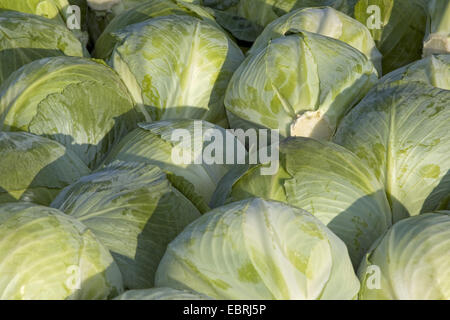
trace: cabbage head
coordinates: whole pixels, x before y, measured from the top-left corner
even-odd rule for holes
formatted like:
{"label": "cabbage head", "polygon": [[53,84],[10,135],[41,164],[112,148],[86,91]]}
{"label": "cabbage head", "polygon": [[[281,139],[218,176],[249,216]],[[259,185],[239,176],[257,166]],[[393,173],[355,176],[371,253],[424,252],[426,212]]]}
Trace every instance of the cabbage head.
{"label": "cabbage head", "polygon": [[381,82],[392,82],[401,80],[410,81],[416,81],[425,83],[441,89],[450,90],[450,54],[448,55],[432,55],[421,60],[412,63],[404,67],[398,69],[384,76],[381,80]]}
{"label": "cabbage head", "polygon": [[[44,18],[52,20],[60,25],[70,29],[74,36],[81,41],[83,45],[86,45],[88,41],[88,35],[86,31],[87,27],[87,9],[86,0],[0,0],[0,9],[16,11],[40,16]],[[72,13],[74,13],[73,8],[68,6],[75,5],[80,8],[80,18]],[[81,21],[80,22],[79,28],[70,26],[69,22],[75,22],[78,17]]]}
{"label": "cabbage head", "polygon": [[196,293],[188,291],[171,289],[172,288],[151,288],[153,289],[130,290],[125,292],[119,296],[113,300],[212,300],[209,297]]}
{"label": "cabbage head", "polygon": [[450,1],[446,0],[430,0],[428,3],[428,18],[423,54],[426,57],[435,54],[450,54]]}
{"label": "cabbage head", "polygon": [[256,53],[267,45],[271,40],[300,31],[306,31],[319,34],[343,41],[365,54],[372,62],[381,76],[382,72],[381,62],[382,56],[376,47],[369,30],[363,24],[339,11],[329,7],[321,7],[317,8],[308,8],[295,10],[277,19],[268,25],[257,39],[248,54]]}
{"label": "cabbage head", "polygon": [[118,40],[115,36],[115,33],[128,26],[134,24],[150,19],[162,16],[179,15],[185,15],[192,16],[211,23],[212,24],[218,26],[215,22],[213,17],[205,10],[201,7],[197,6],[177,0],[150,0],[142,3],[118,14],[112,19],[96,42],[94,55],[95,57],[107,60],[110,56]]}
{"label": "cabbage head", "polygon": [[[236,149],[245,152],[245,148],[233,134],[220,127],[204,121],[182,120],[170,120],[144,124],[140,123],[138,128],[126,136],[120,143],[115,146],[106,159],[104,163],[110,163],[116,160],[131,162],[142,162],[157,166],[170,175],[172,180],[183,193],[196,204],[200,211],[204,212],[209,210],[208,206],[220,180],[228,172],[235,172],[234,168],[239,169],[245,165],[236,165],[238,157],[233,155],[231,161],[226,162],[229,157],[227,145],[235,145]],[[203,156],[209,155],[208,151],[215,147],[218,158]],[[176,134],[185,133],[186,137],[180,139]],[[184,162],[182,157],[192,160]],[[225,150],[220,156],[219,152]]]}
{"label": "cabbage head", "polygon": [[254,197],[280,201],[304,209],[313,215],[344,241],[346,245],[355,268],[357,268],[361,259],[376,239],[384,233],[392,224],[392,216],[382,182],[378,181],[369,168],[353,153],[338,145],[308,138],[290,138],[280,143],[280,156],[278,173],[271,175],[263,175],[260,170],[263,165],[254,166],[238,178],[226,176],[221,182],[214,197],[216,205],[221,205],[226,198],[228,202]]}
{"label": "cabbage head", "polygon": [[71,57],[54,57],[35,61],[23,67],[12,74],[0,89],[0,131],[24,131],[43,136],[59,142],[80,157],[83,162],[91,168],[95,168],[102,160],[113,144],[130,131],[135,128],[141,116],[136,110],[132,97],[116,73],[111,69],[103,64],[87,59]]}
{"label": "cabbage head", "polygon": [[23,132],[0,132],[0,203],[19,201],[24,201],[31,202],[43,205],[49,205],[51,202],[62,189],[83,176],[89,174],[90,170],[72,151],[68,150],[62,145],[55,141]]}
{"label": "cabbage head", "polygon": [[182,6],[185,3],[199,2],[195,0],[121,0],[86,0],[89,8],[89,32],[92,39],[95,42],[112,21],[116,17],[126,12],[146,3],[151,4],[156,12],[161,9],[154,6],[156,4],[163,7],[171,6],[171,3],[176,3]]}
{"label": "cabbage head", "polygon": [[420,59],[422,55],[423,41],[425,34],[427,19],[426,0],[359,0],[355,7],[355,16],[357,20],[368,27],[371,32],[377,46],[383,56],[382,65],[382,69],[385,74]]}
{"label": "cabbage head", "polygon": [[262,27],[266,26],[274,20],[296,9],[303,8],[325,6],[329,6],[342,11],[347,14],[351,14],[353,5],[355,1],[350,0],[286,0],[282,1],[278,0],[239,0],[238,13],[242,16]]}
{"label": "cabbage head", "polygon": [[154,275],[157,267],[166,249],[167,244],[177,236],[185,226],[200,216],[200,213],[194,205],[173,186],[168,177],[157,167],[144,163],[123,162],[117,161],[80,179],[62,191],[51,205],[57,208],[86,225],[110,251],[122,273],[125,289],[141,289],[153,287]]}
{"label": "cabbage head", "polygon": [[354,299],[359,291],[359,282],[352,267],[345,244],[315,217],[303,210],[280,203],[254,198],[230,204],[213,210],[190,224],[176,239],[171,242],[158,268],[155,280],[156,286],[195,291],[216,299],[245,299],[258,300],[283,299],[292,300],[315,299]]}
{"label": "cabbage head", "polygon": [[233,35],[237,39],[250,43],[255,41],[255,40],[262,31],[263,28],[256,23],[242,16],[238,11],[240,4],[240,0],[195,0],[194,2],[203,6],[211,10],[217,23]]}
{"label": "cabbage head", "polygon": [[361,281],[361,290],[358,297],[362,300],[450,300],[450,211],[441,211],[439,212],[422,214],[418,216],[408,218],[397,223],[381,238],[377,242],[365,257],[361,264],[358,274]]}
{"label": "cabbage head", "polygon": [[231,128],[258,128],[279,129],[281,137],[300,136],[322,139],[330,139],[341,119],[350,108],[360,100],[377,81],[377,73],[373,65],[363,53],[338,40],[304,31],[272,40],[266,47],[247,57],[232,77],[225,98],[225,104]]}
{"label": "cabbage head", "polygon": [[450,91],[439,89],[423,83],[412,81],[400,81],[381,84],[372,90],[343,120],[333,140],[355,153],[374,173],[384,186],[393,212],[394,222],[403,218],[441,209],[449,201],[450,187],[450,133],[448,126],[450,119]]}
{"label": "cabbage head", "polygon": [[154,18],[128,27],[115,34],[120,40],[117,44],[110,59],[109,63],[120,75],[139,105],[144,105],[148,114],[147,120],[155,121],[173,119],[196,119],[205,120],[226,127],[228,126],[223,103],[226,88],[233,73],[243,60],[243,54],[238,47],[224,32],[210,23],[194,17],[183,15]]}
{"label": "cabbage head", "polygon": [[35,15],[22,13],[13,11],[0,10],[0,84],[4,82],[8,77],[12,73],[24,65],[36,60],[43,58],[55,56],[76,56],[80,57],[89,55],[80,42],[65,25]]}
{"label": "cabbage head", "polygon": [[96,11],[113,12],[121,12],[127,9],[142,3],[147,0],[87,0],[88,4],[91,9]]}
{"label": "cabbage head", "polygon": [[83,224],[55,209],[28,203],[19,203],[0,204],[0,262],[0,300],[55,300],[70,299],[91,300],[113,298],[123,291],[121,274],[110,253]]}

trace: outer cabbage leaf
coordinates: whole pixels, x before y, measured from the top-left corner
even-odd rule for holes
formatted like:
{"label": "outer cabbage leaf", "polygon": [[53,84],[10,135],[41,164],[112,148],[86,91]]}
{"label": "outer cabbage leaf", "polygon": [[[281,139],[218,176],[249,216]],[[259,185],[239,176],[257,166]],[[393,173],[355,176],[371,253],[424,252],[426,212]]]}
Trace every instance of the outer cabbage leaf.
{"label": "outer cabbage leaf", "polygon": [[188,291],[171,289],[172,288],[152,288],[154,289],[131,290],[127,291],[113,300],[213,300],[206,296],[196,293]]}
{"label": "outer cabbage leaf", "polygon": [[304,136],[328,140],[333,134],[339,122],[346,112],[364,96],[377,80],[376,69],[364,54],[342,42],[328,37],[303,31],[295,34],[272,40],[265,48],[250,56],[243,62],[231,79],[225,98],[225,104],[231,127],[236,128],[260,128],[279,129],[281,136]]}
{"label": "outer cabbage leaf", "polygon": [[[201,212],[207,211],[213,193],[222,177],[235,167],[241,167],[237,164],[237,156],[233,155],[232,161],[227,161],[227,142],[231,142],[237,149],[245,152],[245,148],[234,135],[220,127],[204,121],[182,120],[174,120],[170,121],[162,121],[146,124],[139,124],[139,128],[127,135],[120,143],[115,146],[104,162],[109,164],[115,160],[134,162],[143,162],[157,166],[169,174],[170,179],[185,196],[195,203]],[[204,158],[207,148],[211,143],[211,129],[220,134],[213,143],[217,145],[217,150],[225,150],[216,163],[206,163]],[[174,162],[178,156],[188,155],[191,161],[187,163],[180,161]],[[178,139],[175,134],[183,132],[189,135],[189,139]]]}
{"label": "outer cabbage leaf", "polygon": [[0,300],[20,300],[101,299],[112,298],[123,292],[122,278],[119,270],[109,252],[83,224],[55,209],[26,203],[0,204]]}
{"label": "outer cabbage leaf", "polygon": [[430,0],[428,3],[428,17],[426,33],[424,44],[424,49],[423,54],[425,57],[434,54],[450,54],[450,2],[447,0]]}
{"label": "outer cabbage leaf", "polygon": [[49,205],[51,202],[62,189],[81,177],[90,173],[90,171],[82,161],[72,152],[60,144],[54,141],[27,133],[21,132],[16,133],[8,132],[0,132],[0,203],[18,201],[25,201],[45,205]]}
{"label": "outer cabbage leaf", "polygon": [[384,73],[388,73],[421,58],[423,43],[426,27],[427,15],[424,0],[359,0],[355,7],[355,18],[368,27],[383,57],[383,64],[382,68]]}
{"label": "outer cabbage leaf", "polygon": [[317,8],[309,8],[296,10],[277,19],[268,25],[257,39],[248,54],[255,53],[265,47],[272,40],[299,31],[306,31],[319,34],[343,41],[365,54],[372,62],[381,76],[382,72],[381,62],[382,56],[376,47],[369,30],[362,24],[356,20],[330,7],[321,7]]}
{"label": "outer cabbage leaf", "polygon": [[441,211],[434,213],[428,213],[406,219],[395,224],[375,245],[362,262],[358,272],[361,282],[361,290],[359,294],[360,300],[450,300],[450,211]]}
{"label": "outer cabbage leaf", "polygon": [[243,55],[240,50],[223,31],[204,21],[190,16],[167,16],[148,20],[144,22],[132,25],[116,34],[121,40],[116,46],[109,63],[120,75],[129,89],[137,103],[145,106],[149,116],[147,120],[157,121],[171,119],[201,119],[227,127],[228,125],[223,104],[223,100],[228,83],[233,73],[243,59]]}
{"label": "outer cabbage leaf", "polygon": [[133,7],[115,16],[107,26],[96,42],[94,56],[98,58],[107,59],[109,58],[118,40],[114,36],[115,33],[128,26],[134,24],[150,19],[162,16],[177,15],[189,15],[211,23],[212,24],[218,26],[215,22],[213,17],[205,10],[202,7],[176,0],[150,0]]}
{"label": "outer cabbage leaf", "polygon": [[390,82],[402,80],[411,81],[417,81],[426,83],[441,89],[450,90],[450,55],[433,55],[396,70],[384,76],[381,80],[381,82]]}
{"label": "outer cabbage leaf", "polygon": [[384,185],[393,213],[394,221],[421,213],[434,211],[443,203],[447,202],[450,189],[450,132],[447,127],[450,120],[450,91],[438,89],[428,85],[417,82],[404,82],[400,81],[379,85],[360,102],[343,120],[336,134],[335,141],[352,151],[367,165],[372,169],[376,176]]}
{"label": "outer cabbage leaf", "polygon": [[278,202],[270,202],[259,199],[249,199],[215,209],[192,223],[170,244],[158,268],[155,280],[155,285],[184,290],[193,290],[217,299],[250,299],[254,300],[285,299],[293,300],[314,299],[353,299],[359,290],[359,282],[355,275],[344,243],[318,220],[307,212]]}
{"label": "outer cabbage leaf", "polygon": [[140,289],[152,287],[156,269],[166,249],[167,244],[191,222],[201,215],[194,205],[172,186],[166,175],[158,168],[145,163],[121,162],[115,162],[88,176],[84,177],[61,192],[51,206],[61,210],[89,227],[102,243],[110,250],[122,273],[126,289]]}
{"label": "outer cabbage leaf", "polygon": [[[307,138],[290,138],[280,144],[280,166],[276,175],[261,175],[261,165],[252,168],[238,179],[231,183],[232,191],[219,187],[216,192],[229,194],[229,201],[235,201],[252,197],[259,197],[269,200],[278,200],[306,210],[316,217],[345,242],[354,266],[357,268],[361,259],[376,239],[384,233],[392,224],[392,216],[383,186],[375,177],[368,167],[363,164],[358,157],[341,146],[328,142],[321,142]],[[226,176],[221,183],[227,185]]]}
{"label": "outer cabbage leaf", "polygon": [[3,85],[0,89],[0,130],[7,131],[25,131],[50,138],[59,142],[79,156],[90,168],[94,168],[100,163],[115,141],[121,138],[134,128],[141,117],[135,108],[132,98],[127,89],[115,72],[105,65],[86,59],[70,57],[55,57],[36,61],[29,64],[16,71]]}
{"label": "outer cabbage leaf", "polygon": [[0,84],[4,82],[8,77],[12,73],[24,65],[36,60],[47,57],[67,55],[68,56],[89,56],[88,52],[85,50],[79,40],[68,30],[66,26],[50,20],[34,15],[11,11],[0,10]]}

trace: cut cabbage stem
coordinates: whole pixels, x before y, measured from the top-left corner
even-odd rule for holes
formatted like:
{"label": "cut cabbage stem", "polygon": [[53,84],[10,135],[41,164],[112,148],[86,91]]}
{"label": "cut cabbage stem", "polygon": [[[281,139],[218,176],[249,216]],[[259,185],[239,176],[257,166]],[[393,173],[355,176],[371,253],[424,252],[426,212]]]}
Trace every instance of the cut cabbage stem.
{"label": "cut cabbage stem", "polygon": [[307,137],[324,140],[329,140],[333,134],[334,131],[331,126],[327,116],[321,111],[317,110],[318,111],[307,111],[297,116],[297,119],[291,124],[290,131],[290,135],[294,137]]}

